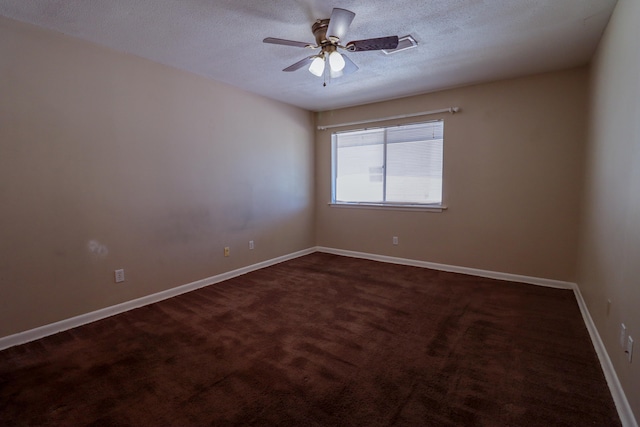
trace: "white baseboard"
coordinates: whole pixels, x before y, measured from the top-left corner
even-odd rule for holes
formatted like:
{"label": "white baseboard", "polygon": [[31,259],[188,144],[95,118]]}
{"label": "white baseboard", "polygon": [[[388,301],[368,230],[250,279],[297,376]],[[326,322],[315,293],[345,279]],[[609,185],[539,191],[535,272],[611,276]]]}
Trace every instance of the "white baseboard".
{"label": "white baseboard", "polygon": [[399,264],[432,269],[442,271],[452,272],[476,276],[537,285],[556,288],[569,289],[574,289],[575,283],[549,279],[506,273],[456,266],[402,258],[360,252],[322,247],[316,247],[316,251],[327,253],[390,263]]}
{"label": "white baseboard", "polygon": [[610,358],[608,354],[586,305],[578,286],[574,286],[574,292],[586,326],[601,364],[604,374],[620,417],[621,421],[623,427],[639,427],[635,418],[632,410],[620,383]]}
{"label": "white baseboard", "polygon": [[412,266],[428,268],[436,270],[466,274],[477,276],[556,288],[569,289],[573,290],[587,329],[597,354],[613,399],[622,423],[623,427],[638,427],[637,423],[628,401],[616,374],[615,370],[590,314],[577,284],[572,282],[567,282],[548,279],[497,272],[428,262],[345,250],[322,247],[316,247],[316,251],[332,254]]}
{"label": "white baseboard", "polygon": [[211,285],[263,268],[315,252],[315,248],[307,249],[227,272],[146,296],[95,311],[70,318],[22,332],[0,338],[0,350],[32,341],[102,319],[163,300],[207,286]]}

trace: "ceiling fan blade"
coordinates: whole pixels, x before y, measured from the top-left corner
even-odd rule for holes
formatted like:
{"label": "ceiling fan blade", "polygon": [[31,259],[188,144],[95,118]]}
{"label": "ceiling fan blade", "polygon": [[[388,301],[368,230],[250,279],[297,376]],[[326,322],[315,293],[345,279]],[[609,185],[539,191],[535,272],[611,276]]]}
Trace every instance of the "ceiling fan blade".
{"label": "ceiling fan blade", "polygon": [[310,64],[316,56],[312,55],[297,62],[282,70],[283,71],[288,72],[295,71],[305,66],[306,65],[310,65]]}
{"label": "ceiling fan blade", "polygon": [[333,38],[342,39],[345,35],[349,27],[355,16],[355,13],[345,9],[338,8],[334,8],[331,15],[328,27],[326,33],[327,38]]}
{"label": "ceiling fan blade", "polygon": [[315,48],[316,46],[310,43],[301,42],[297,41],[293,41],[279,38],[268,37],[263,40],[263,43],[283,45],[297,47],[305,48],[309,47],[310,48]]}
{"label": "ceiling fan blade", "polygon": [[345,66],[343,70],[343,75],[347,75],[352,73],[358,70],[359,68],[351,59],[346,56],[346,55],[342,54],[342,56],[345,61]]}
{"label": "ceiling fan blade", "polygon": [[398,36],[389,36],[385,37],[375,38],[362,40],[350,41],[345,47],[346,49],[353,52],[364,51],[378,50],[387,49],[396,49],[398,45],[399,41]]}
{"label": "ceiling fan blade", "polygon": [[345,62],[345,65],[343,69],[339,71],[334,71],[329,66],[330,74],[331,78],[335,78],[351,74],[358,70],[359,68],[352,60],[342,53],[341,55]]}

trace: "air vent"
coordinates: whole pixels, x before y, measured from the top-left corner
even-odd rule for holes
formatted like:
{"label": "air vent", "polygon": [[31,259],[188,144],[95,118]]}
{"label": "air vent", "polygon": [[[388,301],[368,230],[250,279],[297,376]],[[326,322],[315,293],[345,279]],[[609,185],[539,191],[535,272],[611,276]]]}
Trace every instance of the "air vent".
{"label": "air vent", "polygon": [[399,38],[399,42],[397,48],[393,49],[384,49],[381,51],[387,54],[393,54],[399,52],[417,47],[418,43],[411,35],[408,35],[403,37]]}

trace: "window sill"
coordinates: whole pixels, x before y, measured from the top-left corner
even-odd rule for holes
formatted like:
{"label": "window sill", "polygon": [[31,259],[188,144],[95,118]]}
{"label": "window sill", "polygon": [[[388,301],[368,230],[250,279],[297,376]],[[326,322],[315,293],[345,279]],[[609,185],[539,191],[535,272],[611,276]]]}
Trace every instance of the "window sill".
{"label": "window sill", "polygon": [[331,207],[345,208],[366,209],[397,210],[408,211],[442,212],[448,208],[443,205],[431,205],[409,204],[393,204],[371,203],[359,203],[336,202],[327,204]]}

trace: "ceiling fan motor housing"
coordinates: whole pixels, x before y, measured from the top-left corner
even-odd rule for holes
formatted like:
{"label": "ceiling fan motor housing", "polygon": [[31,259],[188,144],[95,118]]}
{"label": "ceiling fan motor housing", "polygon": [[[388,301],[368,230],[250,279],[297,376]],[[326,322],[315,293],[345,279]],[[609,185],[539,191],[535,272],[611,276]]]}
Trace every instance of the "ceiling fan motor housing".
{"label": "ceiling fan motor housing", "polygon": [[330,20],[328,19],[318,19],[312,26],[312,31],[315,37],[317,46],[322,47],[326,46],[333,43],[329,40],[327,40],[326,34],[327,30]]}

